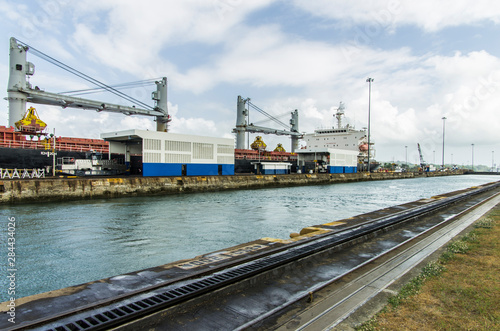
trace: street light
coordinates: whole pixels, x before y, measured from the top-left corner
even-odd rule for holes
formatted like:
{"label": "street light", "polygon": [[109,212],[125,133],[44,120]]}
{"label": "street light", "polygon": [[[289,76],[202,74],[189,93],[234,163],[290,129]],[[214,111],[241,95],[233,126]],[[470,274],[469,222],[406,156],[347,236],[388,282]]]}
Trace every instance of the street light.
{"label": "street light", "polygon": [[472,150],[472,171],[474,171],[474,144],[471,144]]}
{"label": "street light", "polygon": [[496,171],[494,169],[494,151],[492,151],[492,172]]}
{"label": "street light", "polygon": [[371,83],[375,80],[372,78],[367,78],[366,81],[367,82],[369,83],[369,100],[368,119],[368,165],[367,163],[369,173],[371,172],[370,165],[370,119],[371,101]]}
{"label": "street light", "polygon": [[409,146],[405,146],[405,160],[406,166],[408,169],[407,154],[407,147]]}
{"label": "street light", "polygon": [[445,151],[444,153],[445,145],[445,123],[446,117],[444,117],[442,118],[443,122],[443,139],[442,146],[443,144],[442,149],[442,168],[444,168],[444,155]]}

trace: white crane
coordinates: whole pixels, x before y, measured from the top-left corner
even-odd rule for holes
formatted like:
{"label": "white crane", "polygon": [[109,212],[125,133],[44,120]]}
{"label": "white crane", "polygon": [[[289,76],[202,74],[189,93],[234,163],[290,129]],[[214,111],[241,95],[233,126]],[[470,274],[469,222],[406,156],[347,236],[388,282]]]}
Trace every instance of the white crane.
{"label": "white crane", "polygon": [[[238,96],[237,103],[237,114],[236,127],[233,129],[233,133],[236,133],[236,149],[245,149],[245,132],[250,132],[257,133],[259,132],[267,134],[286,135],[291,136],[291,149],[294,153],[299,147],[299,139],[302,138],[303,134],[299,132],[298,119],[298,111],[297,109],[291,112],[291,118],[289,124],[289,126],[250,102],[250,98],[244,99],[240,96]],[[277,123],[284,128],[290,127],[290,130],[276,129],[253,125],[253,123],[248,123],[247,119],[250,111],[245,107],[246,103],[250,107]]]}
{"label": "white crane", "polygon": [[[41,104],[54,105],[60,106],[64,108],[68,107],[94,110],[99,111],[117,112],[127,115],[139,115],[152,116],[156,117],[157,127],[157,131],[167,131],[167,124],[171,119],[168,113],[167,100],[167,78],[163,77],[161,80],[156,82],[157,89],[152,94],[152,98],[155,102],[155,107],[152,107],[135,99],[64,64],[26,44],[19,41],[12,37],[10,40],[10,67],[8,87],[9,115],[9,126],[15,127],[15,122],[23,118],[26,111],[26,102]],[[37,87],[33,88],[26,77],[34,75],[35,67],[33,63],[27,62],[26,53],[29,49],[34,54],[64,69],[131,102],[138,104],[141,108],[133,106],[126,106],[109,103],[48,92],[42,90]]]}

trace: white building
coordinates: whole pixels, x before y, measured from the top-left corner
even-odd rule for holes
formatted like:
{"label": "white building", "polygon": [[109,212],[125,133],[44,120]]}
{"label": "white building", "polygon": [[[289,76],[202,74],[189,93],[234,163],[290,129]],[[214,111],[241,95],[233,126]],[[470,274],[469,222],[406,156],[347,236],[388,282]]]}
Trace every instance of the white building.
{"label": "white building", "polygon": [[101,138],[110,142],[110,153],[125,154],[125,163],[133,168],[144,176],[195,176],[218,175],[234,175],[234,138],[219,138],[140,130],[133,130],[102,133]]}

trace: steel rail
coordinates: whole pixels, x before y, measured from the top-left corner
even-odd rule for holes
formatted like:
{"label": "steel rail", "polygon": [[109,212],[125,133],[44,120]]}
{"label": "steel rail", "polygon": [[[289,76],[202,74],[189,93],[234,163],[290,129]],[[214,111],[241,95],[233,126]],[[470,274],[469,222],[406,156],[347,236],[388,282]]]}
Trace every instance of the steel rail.
{"label": "steel rail", "polygon": [[[500,187],[500,181],[453,196],[434,201],[424,205],[369,221],[362,224],[348,227],[338,232],[319,235],[304,242],[298,242],[258,258],[252,257],[240,262],[241,264],[221,270],[197,279],[192,279],[188,284],[183,280],[183,285],[163,284],[148,287],[106,302],[102,302],[68,311],[57,316],[49,317],[25,324],[11,330],[28,329],[34,329],[58,331],[103,330],[118,326],[164,309],[239,281],[310,255],[323,251],[408,220],[446,207],[474,196]],[[159,294],[147,295],[148,291],[169,288]],[[134,300],[134,297],[140,295],[141,299]],[[123,303],[127,299],[132,302]]]}

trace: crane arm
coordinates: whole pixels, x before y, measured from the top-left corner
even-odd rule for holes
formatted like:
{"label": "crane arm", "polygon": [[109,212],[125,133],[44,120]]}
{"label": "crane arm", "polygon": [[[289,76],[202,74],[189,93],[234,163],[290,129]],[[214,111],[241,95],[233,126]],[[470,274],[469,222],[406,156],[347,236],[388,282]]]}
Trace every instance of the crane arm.
{"label": "crane arm", "polygon": [[[303,136],[303,134],[299,132],[295,132],[291,131],[274,129],[258,126],[256,126],[251,124],[245,126],[245,131],[255,133],[259,132],[267,134],[286,135],[301,137]],[[233,132],[237,132],[236,129],[233,129]]]}
{"label": "crane arm", "polygon": [[64,95],[37,90],[29,89],[20,89],[19,92],[26,93],[28,101],[34,103],[60,106],[64,108],[74,108],[89,109],[99,111],[105,111],[122,113],[128,115],[136,115],[165,116],[165,113],[161,109],[157,108],[152,110],[107,103],[99,101],[81,98]]}

